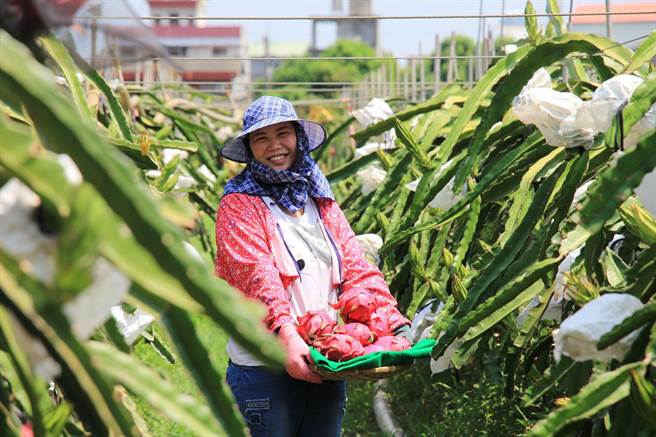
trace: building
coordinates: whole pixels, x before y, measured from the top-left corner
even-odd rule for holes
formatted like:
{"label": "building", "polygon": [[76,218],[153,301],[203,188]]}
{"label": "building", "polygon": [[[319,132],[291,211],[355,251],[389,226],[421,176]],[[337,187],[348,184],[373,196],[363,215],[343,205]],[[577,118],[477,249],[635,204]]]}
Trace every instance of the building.
{"label": "building", "polygon": [[[312,35],[311,52],[317,54],[320,50],[316,44],[317,24],[327,22],[335,22],[337,26],[337,39],[347,39],[361,41],[366,43],[379,52],[378,20],[375,18],[340,20],[338,15],[334,17],[312,18]],[[372,0],[349,0],[349,16],[353,17],[362,16],[373,16]],[[340,12],[342,7],[342,1],[333,2],[333,12]]]}
{"label": "building", "polygon": [[[648,35],[656,29],[656,0],[651,2],[629,3],[611,3],[611,12],[626,12],[637,13],[633,15],[619,15],[611,16],[611,39],[621,43],[627,42],[626,47],[636,49],[645,39],[634,40]],[[572,16],[571,31],[579,33],[589,33],[606,36],[606,15],[590,15],[588,16]],[[574,14],[592,13],[606,13],[605,4],[583,4],[575,6]]]}
{"label": "building", "polygon": [[[148,0],[149,15],[162,18],[156,18],[153,23],[149,23],[149,28],[169,61],[158,67],[159,80],[167,79],[175,81],[180,80],[193,85],[197,88],[207,90],[221,90],[239,75],[250,76],[250,63],[242,58],[247,58],[247,45],[244,32],[241,26],[217,26],[207,25],[205,21],[186,18],[204,16],[205,4],[203,0]],[[153,71],[153,67],[147,64],[124,62],[123,78],[127,81],[136,80],[151,81],[147,76]],[[144,49],[137,44],[122,41],[119,51],[119,58],[124,60],[143,58]]]}

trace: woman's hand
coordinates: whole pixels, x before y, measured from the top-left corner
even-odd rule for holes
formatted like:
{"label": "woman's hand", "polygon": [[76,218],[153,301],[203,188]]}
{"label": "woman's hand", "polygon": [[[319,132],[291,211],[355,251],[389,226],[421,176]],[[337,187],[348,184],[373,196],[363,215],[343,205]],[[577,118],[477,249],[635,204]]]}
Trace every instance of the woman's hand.
{"label": "woman's hand", "polygon": [[279,331],[279,337],[286,349],[287,353],[287,360],[285,367],[288,374],[294,378],[314,383],[321,383],[322,379],[309,368],[308,364],[311,360],[310,356],[309,347],[297,332],[294,326],[290,324],[284,324]]}

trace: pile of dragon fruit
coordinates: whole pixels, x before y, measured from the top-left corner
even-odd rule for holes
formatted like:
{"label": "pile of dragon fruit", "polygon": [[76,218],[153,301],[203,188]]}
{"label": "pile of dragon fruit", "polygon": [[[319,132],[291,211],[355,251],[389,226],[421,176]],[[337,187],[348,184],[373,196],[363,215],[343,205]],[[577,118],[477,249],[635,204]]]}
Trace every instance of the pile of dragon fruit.
{"label": "pile of dragon fruit", "polygon": [[343,294],[337,302],[331,306],[340,312],[341,319],[346,323],[338,325],[329,315],[325,309],[310,311],[298,318],[298,332],[305,342],[314,347],[331,361],[345,361],[369,353],[383,351],[398,351],[407,349],[411,346],[408,340],[402,337],[394,336],[390,329],[397,321],[398,313],[391,311],[391,307],[385,306],[377,308],[375,296],[363,289],[354,289]]}

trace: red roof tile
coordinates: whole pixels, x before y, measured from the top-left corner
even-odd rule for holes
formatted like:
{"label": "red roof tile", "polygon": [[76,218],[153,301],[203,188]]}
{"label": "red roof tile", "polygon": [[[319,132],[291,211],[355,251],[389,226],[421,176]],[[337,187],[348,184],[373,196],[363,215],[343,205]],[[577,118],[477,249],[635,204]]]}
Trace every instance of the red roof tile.
{"label": "red roof tile", "polygon": [[[633,15],[616,15],[612,16],[612,23],[628,23],[651,22],[656,22],[656,2],[645,2],[641,3],[619,3],[611,4],[611,12],[623,12],[640,13]],[[606,15],[589,15],[587,16],[572,16],[572,24],[600,24],[606,22]],[[593,13],[606,13],[605,4],[602,3],[598,4],[588,4],[576,6],[574,10],[574,14]]]}
{"label": "red roof tile", "polygon": [[157,36],[163,38],[168,38],[207,37],[219,37],[236,38],[240,37],[241,31],[241,27],[237,26],[218,26],[206,27],[184,26],[154,26],[153,29]]}
{"label": "red roof tile", "polygon": [[182,8],[187,7],[191,8],[195,8],[197,0],[149,0],[150,7],[157,8],[165,7]]}

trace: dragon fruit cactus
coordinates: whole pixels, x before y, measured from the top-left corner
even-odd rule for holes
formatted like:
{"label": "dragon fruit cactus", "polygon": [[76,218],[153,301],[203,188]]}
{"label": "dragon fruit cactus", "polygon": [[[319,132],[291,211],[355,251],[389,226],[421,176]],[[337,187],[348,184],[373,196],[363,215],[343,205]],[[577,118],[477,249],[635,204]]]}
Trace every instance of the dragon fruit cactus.
{"label": "dragon fruit cactus", "polygon": [[333,331],[333,333],[338,334],[345,334],[350,336],[354,338],[360,342],[364,347],[371,343],[375,340],[375,336],[369,328],[365,324],[356,322],[352,322],[343,325],[337,326]]}
{"label": "dragon fruit cactus", "polygon": [[330,360],[335,361],[345,361],[364,354],[364,349],[360,342],[349,335],[343,334],[334,334],[330,333],[320,337],[314,343],[314,347]]}
{"label": "dragon fruit cactus", "polygon": [[323,335],[331,333],[336,325],[336,322],[330,317],[325,309],[314,311],[309,311],[298,319],[298,324],[297,331],[306,343],[310,344]]}
{"label": "dragon fruit cactus", "polygon": [[340,296],[337,303],[332,304],[333,308],[339,310],[342,317],[346,322],[357,322],[366,323],[375,309],[375,297],[367,291],[361,288],[355,288],[346,292]]}
{"label": "dragon fruit cactus", "polygon": [[400,351],[411,348],[411,346],[408,340],[403,337],[393,336],[385,336],[379,337],[377,341],[371,346],[380,346],[383,350],[392,351]]}

